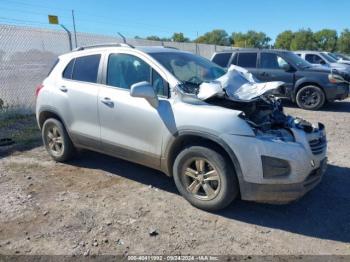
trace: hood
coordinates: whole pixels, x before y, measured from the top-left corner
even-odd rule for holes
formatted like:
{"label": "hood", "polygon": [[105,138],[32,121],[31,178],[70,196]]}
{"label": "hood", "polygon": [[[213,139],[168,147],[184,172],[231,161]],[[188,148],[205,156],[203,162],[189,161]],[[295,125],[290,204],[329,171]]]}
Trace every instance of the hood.
{"label": "hood", "polygon": [[304,71],[313,72],[328,73],[329,74],[331,72],[330,67],[329,67],[326,65],[312,65],[312,66],[305,68],[301,69]]}
{"label": "hood", "polygon": [[255,100],[262,96],[272,92],[272,91],[277,89],[284,84],[284,82],[278,81],[261,83],[257,81],[249,71],[243,68],[237,66],[231,65],[226,74],[217,79],[210,82],[205,82],[200,85],[199,90],[197,97],[202,100],[206,100],[215,97],[225,97],[231,100],[236,101],[240,101],[247,102]]}
{"label": "hood", "polygon": [[330,67],[333,69],[343,70],[348,71],[350,70],[350,66],[344,63],[330,63]]}

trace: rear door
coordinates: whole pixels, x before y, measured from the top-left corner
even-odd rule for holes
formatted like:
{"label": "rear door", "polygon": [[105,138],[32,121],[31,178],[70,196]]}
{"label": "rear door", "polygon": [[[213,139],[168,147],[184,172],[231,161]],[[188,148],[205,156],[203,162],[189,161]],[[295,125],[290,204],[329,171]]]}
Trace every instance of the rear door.
{"label": "rear door", "polygon": [[73,139],[77,143],[81,145],[94,148],[98,146],[100,137],[99,121],[97,107],[97,102],[100,85],[98,83],[98,74],[100,67],[101,54],[92,54],[75,58],[70,61],[63,72],[62,78],[60,78],[57,92],[60,94],[57,97],[60,104],[58,107],[61,111],[60,113],[66,124]]}
{"label": "rear door", "polygon": [[285,86],[286,90],[281,93],[289,93],[292,89],[294,85],[294,71],[287,72],[282,66],[289,63],[279,55],[275,53],[265,52],[261,52],[259,62],[259,72],[256,77],[262,82],[275,81],[281,81],[285,82]]}
{"label": "rear door", "polygon": [[250,72],[255,76],[257,75],[258,71],[257,66],[258,56],[257,52],[238,52],[240,53],[236,53],[232,59],[232,64],[237,65],[246,69]]}
{"label": "rear door", "polygon": [[225,68],[229,66],[229,62],[232,55],[232,53],[230,52],[225,52],[221,53],[216,53],[212,59],[212,63],[213,62],[222,67]]}

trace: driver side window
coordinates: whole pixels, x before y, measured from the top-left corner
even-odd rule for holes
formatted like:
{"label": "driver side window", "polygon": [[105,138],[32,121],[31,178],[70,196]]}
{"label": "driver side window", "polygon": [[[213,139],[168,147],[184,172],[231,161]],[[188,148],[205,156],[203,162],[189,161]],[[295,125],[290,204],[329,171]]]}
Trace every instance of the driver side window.
{"label": "driver side window", "polygon": [[111,54],[108,59],[107,72],[106,83],[107,85],[125,89],[130,89],[133,84],[144,81],[151,83],[155,90],[157,94],[161,95],[165,95],[165,88],[166,84],[162,77],[145,62],[141,59],[135,56],[127,54]]}
{"label": "driver side window", "polygon": [[325,62],[320,56],[313,54],[306,54],[305,59],[307,61],[313,64],[325,64]]}
{"label": "driver side window", "polygon": [[272,53],[261,53],[261,56],[260,67],[264,69],[283,69],[283,66],[287,64],[288,64],[284,59],[276,54]]}

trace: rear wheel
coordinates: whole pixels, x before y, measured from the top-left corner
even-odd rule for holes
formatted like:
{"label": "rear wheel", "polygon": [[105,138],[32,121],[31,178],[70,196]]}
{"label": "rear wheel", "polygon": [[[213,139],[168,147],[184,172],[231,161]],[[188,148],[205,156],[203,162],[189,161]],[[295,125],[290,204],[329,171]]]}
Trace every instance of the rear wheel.
{"label": "rear wheel", "polygon": [[324,105],[326,100],[324,92],[318,87],[313,85],[309,85],[309,86],[302,87],[297,93],[296,97],[296,101],[298,106],[303,109],[310,110],[316,110],[320,108]]}
{"label": "rear wheel", "polygon": [[237,179],[234,171],[228,160],[219,153],[209,148],[198,146],[191,146],[181,151],[174,162],[173,171],[175,183],[181,195],[193,205],[204,210],[213,211],[221,209],[227,206],[235,199],[239,192]]}
{"label": "rear wheel", "polygon": [[75,150],[74,146],[69,137],[67,132],[61,122],[55,119],[51,118],[46,120],[43,126],[42,130],[42,134],[43,142],[47,151],[53,159],[59,162],[63,162],[67,161],[72,158],[73,154],[74,154]]}

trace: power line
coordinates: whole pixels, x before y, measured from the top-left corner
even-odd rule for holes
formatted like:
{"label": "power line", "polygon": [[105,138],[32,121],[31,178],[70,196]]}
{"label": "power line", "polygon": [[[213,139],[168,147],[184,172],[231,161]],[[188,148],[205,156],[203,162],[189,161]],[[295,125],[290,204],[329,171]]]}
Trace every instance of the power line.
{"label": "power line", "polygon": [[45,23],[37,21],[30,20],[16,19],[4,17],[0,17],[1,20],[4,20],[16,22],[31,23],[46,25],[50,25],[47,23]]}
{"label": "power line", "polygon": [[[16,9],[13,9],[5,7],[1,7],[2,10],[6,10],[11,12],[24,13],[34,14],[38,15],[42,15],[47,16],[48,14],[49,13],[45,13],[47,14],[39,12],[24,10]],[[68,15],[61,15],[60,13],[59,17],[61,18],[62,17],[71,19],[72,18]]]}
{"label": "power line", "polygon": [[[75,15],[77,19],[75,20],[79,23],[81,21],[89,23],[93,23],[97,22],[101,23],[114,25],[118,26],[122,25],[123,26],[130,26],[130,23],[122,24],[124,23],[115,23],[105,22],[105,20],[106,16],[99,16],[94,13],[87,12],[81,13],[76,11]],[[158,30],[156,31],[167,33],[172,32],[178,32],[179,30],[174,28],[161,26],[159,25],[154,25],[142,22],[137,22],[133,21],[134,26],[132,27],[136,27],[138,28],[141,26],[148,29],[152,27],[156,29]],[[6,1],[17,4],[29,6],[33,6],[40,7],[53,10],[58,9],[67,11],[71,12],[71,9],[62,8],[58,8],[56,7],[53,9],[47,6],[38,5],[36,4],[23,2],[16,0],[15,1],[11,0],[11,1],[7,0],[3,0],[1,1]],[[13,11],[18,12],[38,14],[43,15],[48,15],[42,13],[29,11],[25,10],[13,10],[12,8]],[[79,17],[85,17],[94,18],[94,19],[94,21],[93,21],[86,19],[79,19]],[[192,30],[187,30],[185,31],[193,33],[197,32],[198,31]],[[59,15],[59,17],[64,17],[68,18],[68,15]],[[96,20],[95,18],[100,18],[104,19],[103,21],[99,20]],[[9,8],[5,8],[8,9],[9,11]]]}
{"label": "power line", "polygon": [[[52,9],[52,7],[45,6],[31,3],[19,1],[17,0],[0,0],[2,1],[6,1],[11,3],[20,4],[18,5],[32,6],[42,8],[48,9]],[[55,9],[65,10],[66,11],[70,11],[70,9],[55,7]]]}

